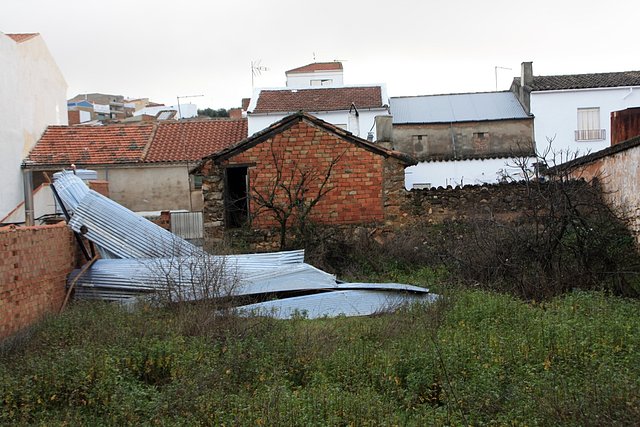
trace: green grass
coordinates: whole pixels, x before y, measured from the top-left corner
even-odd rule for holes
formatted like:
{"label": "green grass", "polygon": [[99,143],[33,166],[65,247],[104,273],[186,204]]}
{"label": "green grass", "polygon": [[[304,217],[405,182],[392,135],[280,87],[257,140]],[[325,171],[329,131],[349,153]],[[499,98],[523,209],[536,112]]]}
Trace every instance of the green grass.
{"label": "green grass", "polygon": [[640,418],[640,302],[595,293],[577,292],[543,303],[528,303],[501,294],[459,289],[432,306],[416,306],[396,313],[364,318],[277,321],[270,319],[219,318],[203,327],[205,307],[176,310],[145,310],[129,313],[109,304],[75,303],[62,315],[47,319],[22,338],[5,343],[0,352],[0,424],[73,425],[437,425],[635,425]]}

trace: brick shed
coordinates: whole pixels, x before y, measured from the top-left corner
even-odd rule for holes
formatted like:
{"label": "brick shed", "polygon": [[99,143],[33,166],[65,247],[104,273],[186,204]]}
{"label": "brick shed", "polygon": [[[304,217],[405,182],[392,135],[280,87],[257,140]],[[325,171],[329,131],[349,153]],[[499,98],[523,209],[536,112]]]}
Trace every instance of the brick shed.
{"label": "brick shed", "polygon": [[310,218],[313,222],[336,225],[381,223],[395,220],[399,214],[404,192],[404,168],[416,163],[411,157],[389,150],[357,137],[346,131],[308,114],[300,112],[286,117],[273,125],[226,149],[204,158],[196,168],[203,176],[204,218],[205,236],[210,239],[220,238],[224,229],[249,225],[254,229],[266,229],[278,225],[270,212],[260,208],[259,195],[282,201],[288,191],[297,190],[299,199],[311,200],[321,191],[327,191],[311,211]]}

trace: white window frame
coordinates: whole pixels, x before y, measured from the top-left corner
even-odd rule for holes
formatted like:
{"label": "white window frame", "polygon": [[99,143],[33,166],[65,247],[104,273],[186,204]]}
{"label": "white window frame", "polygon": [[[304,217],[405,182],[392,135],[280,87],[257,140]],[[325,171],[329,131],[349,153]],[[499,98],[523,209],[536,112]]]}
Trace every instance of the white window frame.
{"label": "white window frame", "polygon": [[589,107],[585,108],[577,108],[577,127],[575,133],[575,141],[591,141],[604,140],[606,137],[606,130],[601,128],[600,113],[600,107]]}

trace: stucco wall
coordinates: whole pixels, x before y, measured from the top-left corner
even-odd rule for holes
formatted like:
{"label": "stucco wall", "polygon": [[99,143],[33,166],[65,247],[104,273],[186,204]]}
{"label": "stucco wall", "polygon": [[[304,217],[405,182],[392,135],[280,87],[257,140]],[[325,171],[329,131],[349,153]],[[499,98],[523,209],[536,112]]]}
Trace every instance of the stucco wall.
{"label": "stucco wall", "polygon": [[[533,122],[533,119],[509,120],[453,123],[441,124],[393,124],[393,148],[411,155],[421,161],[437,158],[442,159],[463,159],[467,158],[507,156],[532,153]],[[417,135],[423,136],[421,141],[415,141]],[[479,132],[485,133],[483,137],[477,136]]]}
{"label": "stucco wall", "polygon": [[630,228],[636,238],[637,243],[640,247],[640,145],[627,150],[599,159],[575,170],[573,175],[579,178],[591,179],[597,177],[602,187],[605,199],[613,206],[622,210],[630,219]]}
{"label": "stucco wall", "polygon": [[[150,166],[142,166],[126,168],[96,169],[98,173],[98,178],[109,182],[109,190],[111,199],[134,211],[187,210],[200,210],[202,206],[201,202],[195,207],[190,201],[191,190],[190,192],[188,169],[186,165],[156,167]],[[194,202],[198,201],[198,197],[194,197]]]}
{"label": "stucco wall", "polygon": [[[547,138],[553,139],[552,148],[558,155],[555,164],[561,163],[559,153],[569,151],[573,153],[578,152],[582,155],[609,147],[611,139],[610,118],[611,112],[627,108],[640,106],[640,88],[610,88],[606,89],[593,89],[531,92],[531,111],[535,118],[534,128],[536,145],[540,153],[548,146]],[[600,127],[606,131],[606,139],[599,141],[575,141],[575,130],[577,130],[577,108],[600,107]]]}
{"label": "stucco wall", "polygon": [[[518,180],[522,178],[522,170],[516,164],[521,159],[509,158],[501,158],[497,159],[460,160],[452,161],[440,161],[422,162],[405,170],[405,188],[409,190],[417,186],[421,188],[491,184],[501,182],[506,175],[513,180]],[[535,162],[535,158],[528,158],[527,162],[531,165]]]}
{"label": "stucco wall", "polygon": [[37,36],[18,44],[5,35],[0,33],[0,106],[0,148],[2,152],[0,159],[0,168],[3,183],[0,192],[0,219],[23,201],[22,177],[20,167],[22,161],[39,138],[47,125],[67,125],[66,94],[67,84],[41,37]]}

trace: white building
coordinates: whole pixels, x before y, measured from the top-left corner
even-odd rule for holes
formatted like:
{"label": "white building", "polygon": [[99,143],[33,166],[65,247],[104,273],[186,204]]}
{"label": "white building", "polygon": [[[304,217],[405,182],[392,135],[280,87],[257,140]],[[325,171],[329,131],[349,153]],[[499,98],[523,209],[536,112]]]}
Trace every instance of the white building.
{"label": "white building", "polygon": [[388,108],[389,103],[385,85],[344,85],[342,64],[338,62],[309,64],[286,72],[286,88],[260,89],[255,90],[247,111],[249,136],[291,114],[303,111],[344,129],[359,137],[373,140],[375,136],[375,116],[389,115]]}
{"label": "white building", "polygon": [[0,165],[2,184],[0,191],[0,223],[12,211],[19,207],[23,200],[23,181],[21,169],[22,162],[48,125],[54,124],[63,125],[67,124],[67,106],[66,95],[67,85],[60,70],[50,53],[40,34],[8,34],[0,33],[0,63],[2,67],[0,74],[0,118],[0,144],[1,148]]}
{"label": "white building", "polygon": [[524,108],[534,116],[534,135],[537,151],[543,153],[552,139],[551,152],[548,159],[558,163],[574,157],[601,150],[611,145],[611,132],[610,125],[612,112],[632,107],[640,106],[640,71],[569,75],[543,76],[533,76],[532,62],[522,62],[522,77],[514,79],[512,89],[518,96]]}

